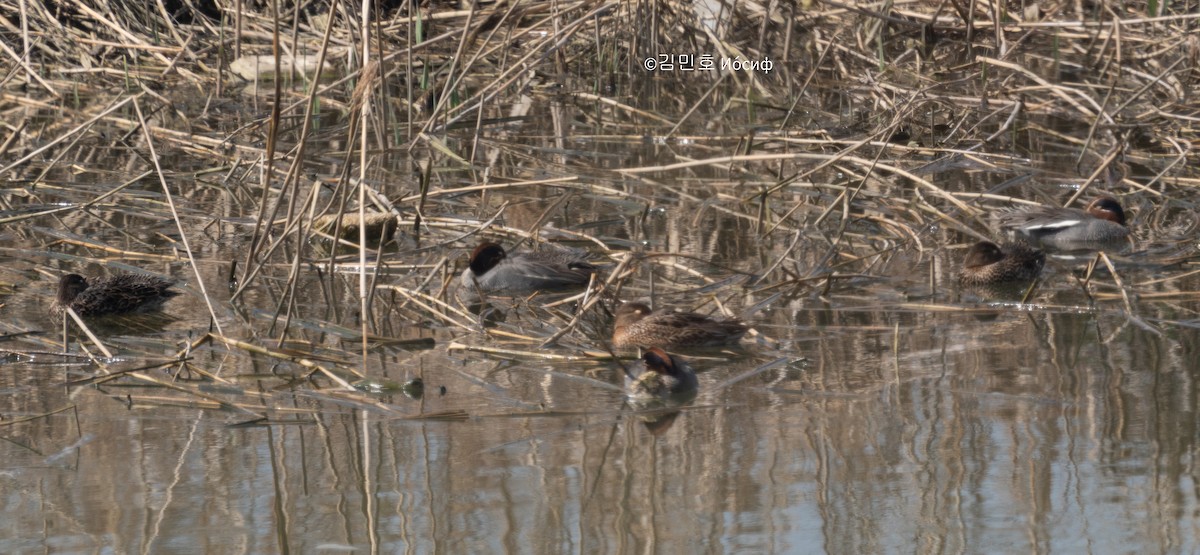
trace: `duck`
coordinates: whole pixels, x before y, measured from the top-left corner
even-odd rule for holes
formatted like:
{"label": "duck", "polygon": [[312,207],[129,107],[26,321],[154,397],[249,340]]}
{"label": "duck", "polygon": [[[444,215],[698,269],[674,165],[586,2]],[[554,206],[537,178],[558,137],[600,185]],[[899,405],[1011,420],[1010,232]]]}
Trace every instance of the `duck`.
{"label": "duck", "polygon": [[577,250],[558,249],[508,254],[499,244],[484,241],[472,251],[467,269],[461,274],[456,294],[463,302],[475,302],[479,300],[479,294],[511,297],[527,295],[539,291],[562,291],[586,286],[597,271],[597,267],[587,262],[587,254]]}
{"label": "duck", "polygon": [[56,297],[49,308],[53,317],[60,318],[65,314],[68,307],[75,311],[79,316],[96,316],[150,311],[160,309],[165,301],[180,293],[170,289],[175,283],[171,280],[144,274],[123,274],[91,281],[78,274],[67,274],[60,278]]}
{"label": "duck", "polygon": [[680,348],[717,346],[737,343],[748,331],[749,327],[738,318],[716,320],[707,316],[689,312],[664,312],[652,313],[650,307],[642,303],[630,302],[622,305],[616,311],[612,342],[614,348],[653,347],[676,349]]}
{"label": "duck", "polygon": [[1052,207],[1037,207],[1027,210],[1010,212],[1000,216],[1000,226],[1016,234],[1033,239],[1044,245],[1064,249],[1099,246],[1125,239],[1130,233],[1126,225],[1126,216],[1119,202],[1111,196],[1100,196],[1092,200],[1084,209]]}
{"label": "duck", "polygon": [[695,373],[687,363],[678,356],[673,356],[659,348],[655,347],[647,350],[638,361],[626,369],[626,393],[633,400],[662,400],[692,396],[698,391],[699,384]]}
{"label": "duck", "polygon": [[1002,247],[989,241],[981,241],[972,245],[968,250],[959,273],[959,283],[969,286],[982,286],[1033,280],[1040,274],[1045,262],[1045,254],[1023,243],[1010,243]]}

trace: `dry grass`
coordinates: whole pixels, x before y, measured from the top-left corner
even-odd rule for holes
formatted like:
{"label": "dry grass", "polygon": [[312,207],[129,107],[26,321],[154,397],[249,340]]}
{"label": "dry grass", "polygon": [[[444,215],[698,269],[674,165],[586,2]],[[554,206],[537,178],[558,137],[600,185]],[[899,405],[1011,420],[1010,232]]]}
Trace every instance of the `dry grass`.
{"label": "dry grass", "polygon": [[[1106,255],[1107,274],[1082,285],[1134,315],[1132,292],[1165,304],[1195,299],[1188,258],[1171,249],[1196,231],[1171,219],[1172,202],[1194,203],[1200,123],[1198,14],[1188,2],[1152,15],[1144,3],[1068,2],[1033,4],[946,2],[738,2],[734,16],[698,16],[695,4],[678,2],[500,2],[463,9],[437,2],[362,15],[354,2],[307,3],[233,13],[231,3],[0,2],[4,72],[0,77],[0,175],[10,184],[0,197],[1,223],[19,227],[22,243],[64,253],[68,262],[154,261],[187,276],[205,302],[214,330],[203,337],[243,356],[281,357],[296,369],[280,379],[351,390],[352,374],[366,375],[370,353],[393,339],[389,322],[454,329],[452,348],[563,359],[606,357],[604,305],[616,298],[651,296],[730,313],[769,299],[838,295],[841,288],[879,278],[899,253],[922,255],[962,239],[989,236],[986,213],[1014,202],[1069,203],[1103,189],[1139,208],[1140,238],[1163,246],[1183,270],[1132,284]],[[460,249],[484,238],[525,246],[550,240],[580,244],[621,266],[589,290],[582,310],[520,302],[521,323],[487,327],[454,305],[449,289]],[[708,211],[751,231],[773,254],[761,267],[731,267],[635,246],[664,198],[699,208],[694,224]],[[648,72],[642,64],[667,53],[774,62],[772,71]],[[344,338],[347,362],[330,366],[279,351],[284,342],[318,328]],[[631,221],[632,234],[621,244],[566,221],[582,205]],[[265,408],[155,381],[198,402],[270,417]],[[314,321],[299,308],[312,299],[297,287],[316,272],[330,313]],[[229,69],[238,60],[280,77],[245,83]],[[268,290],[274,303],[255,317],[246,295]],[[176,369],[186,369],[190,351],[215,348],[201,340],[177,356]],[[472,344],[484,335],[506,347]],[[112,221],[147,225],[136,233]],[[552,344],[562,353],[539,353],[537,346]]]}

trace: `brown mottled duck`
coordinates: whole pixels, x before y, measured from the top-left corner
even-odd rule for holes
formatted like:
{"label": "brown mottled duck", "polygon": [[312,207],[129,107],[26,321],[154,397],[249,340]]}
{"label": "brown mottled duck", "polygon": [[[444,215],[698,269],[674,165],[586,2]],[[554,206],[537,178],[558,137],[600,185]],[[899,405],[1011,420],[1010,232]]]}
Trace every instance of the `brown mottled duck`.
{"label": "brown mottled duck", "polygon": [[51,306],[51,314],[57,318],[65,314],[65,308],[69,307],[81,316],[94,316],[151,311],[159,309],[164,302],[180,293],[169,289],[174,284],[171,280],[144,274],[123,274],[90,282],[79,274],[67,274],[60,279],[57,295]]}

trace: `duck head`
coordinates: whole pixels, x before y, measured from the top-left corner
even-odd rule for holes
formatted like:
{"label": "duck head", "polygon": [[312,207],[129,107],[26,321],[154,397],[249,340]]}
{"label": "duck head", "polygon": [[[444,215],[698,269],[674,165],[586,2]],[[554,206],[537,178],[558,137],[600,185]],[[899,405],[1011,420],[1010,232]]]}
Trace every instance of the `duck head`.
{"label": "duck head", "polygon": [[1000,261],[1004,258],[1004,254],[996,244],[986,241],[980,241],[970,247],[963,262],[963,266],[967,268],[980,268]]}
{"label": "duck head", "polygon": [[1118,201],[1112,197],[1108,196],[1101,196],[1091,201],[1086,208],[1085,211],[1094,217],[1125,225],[1126,221],[1124,212]]}
{"label": "duck head", "polygon": [[643,303],[631,302],[627,302],[619,307],[615,314],[615,327],[619,328],[623,328],[633,324],[641,320],[651,313],[650,307]]}
{"label": "duck head", "polygon": [[674,360],[668,353],[659,348],[655,347],[648,350],[643,354],[642,358],[648,371],[653,371],[658,373],[672,376],[676,376],[679,372]]}
{"label": "duck head", "polygon": [[67,274],[60,279],[57,295],[57,302],[64,306],[68,305],[75,300],[77,296],[88,288],[87,280],[83,276],[76,274]]}
{"label": "duck head", "polygon": [[503,260],[507,255],[503,248],[499,244],[488,242],[483,242],[474,249],[470,257],[469,263],[469,267],[476,276],[480,276],[488,272]]}

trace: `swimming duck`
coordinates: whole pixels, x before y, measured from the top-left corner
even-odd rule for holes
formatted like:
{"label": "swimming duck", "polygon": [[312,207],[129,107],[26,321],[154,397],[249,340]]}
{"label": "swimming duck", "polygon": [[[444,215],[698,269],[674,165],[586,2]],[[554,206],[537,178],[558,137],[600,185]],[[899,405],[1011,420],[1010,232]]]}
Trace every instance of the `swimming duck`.
{"label": "swimming duck", "polygon": [[616,312],[612,343],[615,348],[642,347],[680,348],[713,346],[736,343],[748,332],[748,326],[738,318],[715,320],[707,316],[688,312],[662,312],[651,314],[651,309],[643,303],[624,303]]}
{"label": "swimming duck", "polygon": [[140,274],[123,274],[90,282],[79,274],[67,274],[60,279],[56,298],[51,305],[51,314],[57,318],[65,315],[65,308],[69,307],[81,316],[98,316],[102,315],[150,311],[160,308],[165,301],[180,293],[169,289],[173,285],[172,281],[155,276]]}
{"label": "swimming duck", "polygon": [[640,360],[627,369],[626,388],[628,396],[633,399],[661,399],[694,395],[698,389],[698,380],[693,370],[679,357],[675,357],[656,347],[645,352]]}
{"label": "swimming duck", "polygon": [[1125,239],[1129,233],[1124,212],[1117,200],[1109,196],[1100,196],[1091,201],[1084,210],[1054,207],[1037,207],[1027,210],[1005,213],[1000,218],[1001,227],[1057,248],[1068,249],[1113,242]]}
{"label": "swimming duck", "polygon": [[1001,247],[992,242],[981,241],[969,247],[959,274],[960,284],[971,286],[993,285],[1006,282],[1028,281],[1036,278],[1044,266],[1045,254],[1022,243],[1012,243]]}
{"label": "swimming duck", "polygon": [[580,251],[561,249],[517,253],[509,255],[499,244],[484,242],[477,246],[471,254],[468,267],[461,275],[456,295],[465,302],[473,302],[479,300],[479,292],[489,295],[506,296],[523,296],[538,291],[552,291],[576,288],[586,285],[597,268],[586,261],[587,254]]}

